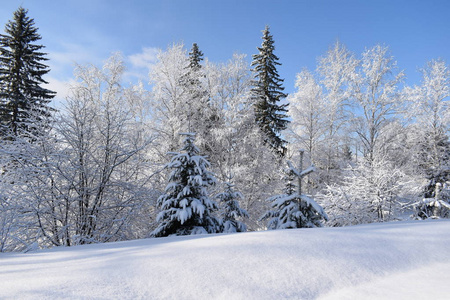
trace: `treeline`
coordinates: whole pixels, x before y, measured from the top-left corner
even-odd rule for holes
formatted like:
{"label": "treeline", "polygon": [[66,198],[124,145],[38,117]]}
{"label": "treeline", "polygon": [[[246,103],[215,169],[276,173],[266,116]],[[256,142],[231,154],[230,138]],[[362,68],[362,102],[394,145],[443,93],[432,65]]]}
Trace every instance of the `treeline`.
{"label": "treeline", "polygon": [[[450,75],[446,63],[434,59],[422,70],[423,80],[421,86],[403,87],[403,76],[387,47],[378,45],[366,50],[359,58],[338,42],[319,60],[316,71],[302,70],[297,76],[295,94],[286,95],[276,68],[280,63],[274,52],[274,41],[268,27],[263,31],[263,41],[249,68],[245,55],[235,54],[227,63],[212,63],[206,59],[196,43],[188,53],[183,44],[176,44],[161,52],[149,75],[150,91],[145,90],[142,84],[123,86],[124,63],[120,54],[114,54],[100,67],[89,65],[76,65],[74,83],[61,111],[53,111],[48,104],[55,94],[41,87],[45,82],[42,77],[49,72],[41,46],[33,44],[41,38],[24,8],[18,8],[0,39],[0,114],[1,128],[0,157],[0,251],[25,251],[42,247],[65,246],[180,234],[232,232],[270,228],[287,228],[346,225],[409,218],[448,217],[449,197],[447,182],[449,174],[448,103]],[[304,149],[304,165],[315,165],[306,172],[290,163],[300,161],[300,149]],[[302,193],[299,187],[298,176],[304,177]]]}

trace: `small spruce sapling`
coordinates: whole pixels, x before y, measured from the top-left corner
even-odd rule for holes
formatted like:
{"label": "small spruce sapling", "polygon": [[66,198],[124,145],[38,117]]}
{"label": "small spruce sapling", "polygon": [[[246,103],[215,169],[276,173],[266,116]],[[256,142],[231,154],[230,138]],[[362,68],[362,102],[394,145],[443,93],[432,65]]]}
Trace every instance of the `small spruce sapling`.
{"label": "small spruce sapling", "polygon": [[220,230],[219,221],[213,216],[213,212],[218,209],[217,204],[208,197],[208,188],[214,185],[216,180],[213,174],[206,169],[211,165],[206,158],[199,154],[199,150],[194,144],[195,133],[185,133],[180,135],[185,136],[184,145],[180,153],[170,153],[174,156],[166,167],[172,169],[169,179],[169,183],[166,188],[164,194],[158,199],[157,203],[161,210],[157,217],[157,221],[160,222],[159,226],[152,232],[151,236],[156,237],[160,237],[172,235],[185,235],[215,233]]}
{"label": "small spruce sapling", "polygon": [[220,193],[216,197],[222,204],[222,213],[221,211],[222,220],[221,224],[222,228],[222,232],[228,233],[241,232],[245,232],[247,229],[246,225],[242,222],[237,219],[245,217],[249,218],[246,210],[240,208],[239,201],[243,199],[243,195],[238,191],[234,191],[234,185],[230,182],[226,182],[224,192]]}
{"label": "small spruce sapling", "polygon": [[[322,226],[321,220],[327,220],[328,218],[322,207],[316,203],[313,199],[302,193],[301,188],[301,181],[303,177],[314,171],[314,165],[304,170],[302,168],[303,150],[300,153],[300,167],[298,171],[292,164],[293,163],[288,162],[289,169],[286,172],[286,180],[287,182],[284,194],[273,196],[266,200],[272,203],[271,204],[273,211],[268,211],[260,220],[270,219],[267,225],[268,229],[308,228],[318,227]],[[297,191],[295,191],[295,185],[294,183],[296,176],[298,180],[297,187]]]}

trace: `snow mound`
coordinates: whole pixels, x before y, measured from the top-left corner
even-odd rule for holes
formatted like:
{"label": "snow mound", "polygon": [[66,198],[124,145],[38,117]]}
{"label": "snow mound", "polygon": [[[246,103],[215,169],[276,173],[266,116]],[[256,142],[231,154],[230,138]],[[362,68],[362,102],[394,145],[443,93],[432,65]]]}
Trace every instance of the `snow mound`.
{"label": "snow mound", "polygon": [[447,298],[450,292],[450,220],[430,220],[377,224],[337,228],[298,229],[243,233],[161,238],[53,249],[24,254],[10,253],[0,254],[0,299],[7,299],[442,299]]}

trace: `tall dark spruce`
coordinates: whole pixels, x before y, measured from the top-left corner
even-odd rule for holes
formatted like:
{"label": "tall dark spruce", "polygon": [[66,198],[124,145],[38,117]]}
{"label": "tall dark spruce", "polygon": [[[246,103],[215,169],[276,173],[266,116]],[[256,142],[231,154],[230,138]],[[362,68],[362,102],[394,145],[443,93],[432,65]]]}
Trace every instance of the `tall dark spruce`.
{"label": "tall dark spruce", "polygon": [[281,131],[285,129],[290,121],[287,118],[287,108],[288,104],[279,104],[288,95],[283,93],[284,87],[282,87],[283,79],[280,79],[276,66],[281,64],[278,62],[279,58],[273,53],[275,49],[273,38],[269,31],[269,27],[267,25],[262,36],[263,41],[261,47],[258,47],[259,53],[252,56],[253,60],[252,65],[255,78],[253,83],[252,94],[255,110],[255,118],[257,123],[265,135],[264,141],[277,153],[281,156],[285,155],[287,142],[280,136]]}
{"label": "tall dark spruce", "polygon": [[4,136],[8,134],[18,135],[22,132],[35,134],[39,129],[39,121],[50,116],[51,108],[47,105],[56,93],[50,90],[43,88],[42,85],[47,83],[42,77],[51,70],[43,62],[49,59],[45,58],[46,53],[39,52],[45,46],[34,43],[42,38],[37,32],[39,28],[35,27],[34,19],[27,17],[28,10],[21,7],[14,12],[13,19],[8,22],[5,27],[5,34],[0,34],[0,116],[1,134]]}
{"label": "tall dark spruce", "polygon": [[183,78],[183,84],[188,103],[188,119],[189,124],[188,129],[189,132],[194,131],[201,135],[198,131],[204,121],[205,116],[204,115],[207,108],[207,101],[206,92],[202,84],[201,79],[203,76],[201,62],[203,59],[203,53],[199,50],[198,46],[195,42],[189,54],[189,64],[186,69],[187,71]]}
{"label": "tall dark spruce", "polygon": [[217,125],[218,119],[217,114],[211,104],[207,90],[204,85],[203,79],[205,75],[202,69],[201,61],[203,61],[203,52],[199,49],[198,45],[194,43],[188,57],[189,63],[186,69],[187,71],[183,78],[183,84],[187,99],[188,105],[187,109],[188,117],[188,132],[194,132],[197,134],[199,146],[205,152],[208,157],[211,153],[211,149],[213,140],[211,136],[211,130]]}

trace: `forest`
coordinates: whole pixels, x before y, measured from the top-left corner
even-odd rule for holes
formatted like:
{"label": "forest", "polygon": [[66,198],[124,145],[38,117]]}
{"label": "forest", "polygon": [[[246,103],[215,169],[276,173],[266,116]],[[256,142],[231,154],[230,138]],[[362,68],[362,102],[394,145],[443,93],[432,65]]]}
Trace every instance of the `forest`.
{"label": "forest", "polygon": [[148,77],[149,90],[140,82],[129,84],[123,82],[125,64],[121,53],[114,53],[102,64],[75,65],[73,85],[61,109],[50,106],[56,92],[44,88],[46,74],[50,71],[37,28],[25,8],[18,8],[0,36],[0,252],[27,251],[43,248],[167,236],[328,226],[335,227],[377,222],[450,217],[449,118],[450,73],[446,62],[438,58],[430,61],[421,69],[422,80],[419,86],[404,85],[404,75],[387,45],[375,45],[358,54],[352,52],[339,42],[332,44],[327,52],[319,55],[315,70],[301,69],[297,75],[294,94],[286,95],[277,67],[283,60],[276,56],[275,40],[268,26],[263,30],[261,45],[256,45],[251,60],[244,54],[233,54],[227,62],[210,62],[196,43],[188,47],[178,42],[160,51]]}

